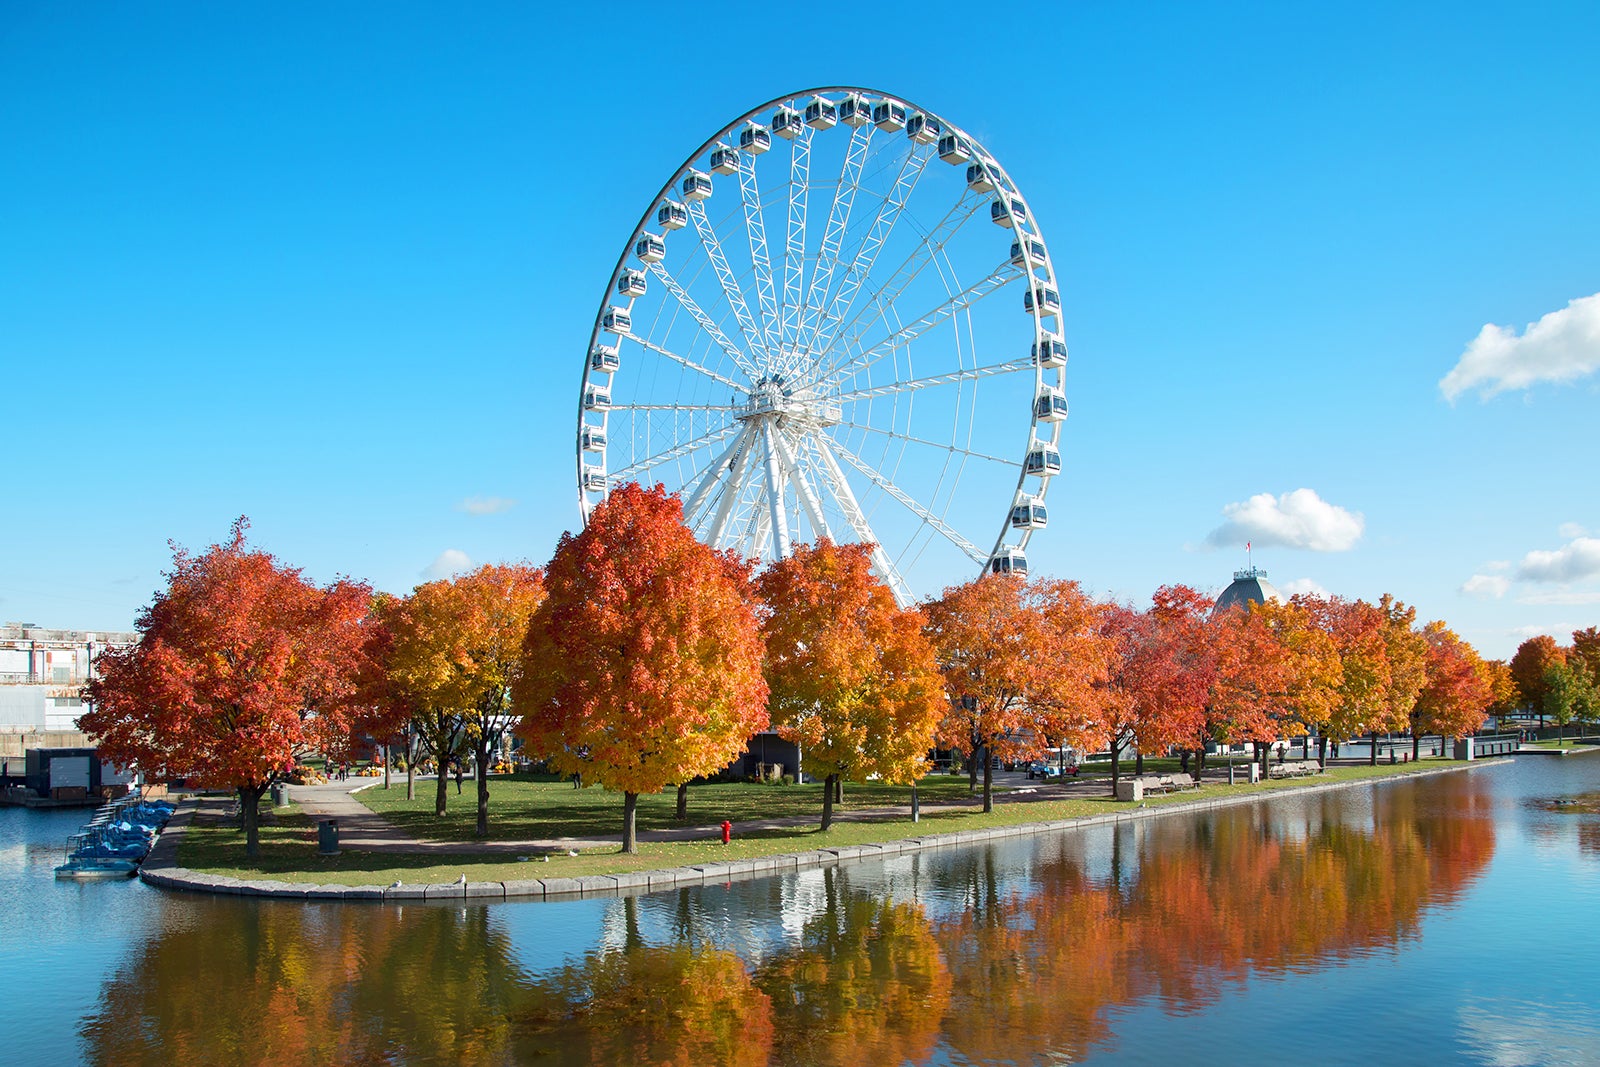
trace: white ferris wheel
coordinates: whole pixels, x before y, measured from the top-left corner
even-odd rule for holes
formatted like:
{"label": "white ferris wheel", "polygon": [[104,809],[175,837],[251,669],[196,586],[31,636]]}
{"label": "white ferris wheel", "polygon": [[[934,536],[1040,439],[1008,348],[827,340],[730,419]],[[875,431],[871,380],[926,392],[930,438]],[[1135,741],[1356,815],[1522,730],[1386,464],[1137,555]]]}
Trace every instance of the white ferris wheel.
{"label": "white ferris wheel", "polygon": [[874,568],[904,605],[913,602],[918,575],[965,576],[982,569],[1025,574],[1027,542],[1047,521],[1045,490],[1061,468],[1060,437],[1066,409],[1060,293],[1043,236],[1019,188],[972,135],[901,98],[864,88],[824,87],[771,100],[729,123],[697,149],[657,193],[623,249],[596,316],[580,391],[577,450],[578,495],[585,520],[610,487],[631,481],[663,484],[683,497],[686,520],[704,542],[768,562],[819,536],[874,544]]}

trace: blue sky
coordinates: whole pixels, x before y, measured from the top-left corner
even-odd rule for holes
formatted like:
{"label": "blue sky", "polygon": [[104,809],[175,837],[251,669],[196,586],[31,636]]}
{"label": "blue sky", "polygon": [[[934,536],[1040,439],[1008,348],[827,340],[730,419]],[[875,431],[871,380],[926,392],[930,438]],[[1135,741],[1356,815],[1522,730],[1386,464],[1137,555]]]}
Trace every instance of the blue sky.
{"label": "blue sky", "polygon": [[561,533],[579,522],[571,471],[577,383],[595,309],[623,243],[658,187],[702,139],[758,102],[816,83],[875,86],[935,109],[982,139],[1028,195],[1060,276],[1071,362],[1064,474],[1050,488],[1052,525],[1028,547],[1034,569],[1079,579],[1097,593],[1142,601],[1159,583],[1225,586],[1248,538],[1276,584],[1371,598],[1389,590],[1499,657],[1527,635],[1600,622],[1600,511],[1594,467],[1600,292],[1600,143],[1594,135],[1600,9],[1592,5],[1043,5],[1026,17],[970,5],[863,5],[847,28],[833,6],[806,16],[717,5],[595,5],[552,16],[540,5],[52,5],[16,0],[0,10],[0,405],[11,463],[0,510],[0,617],[60,627],[123,629],[160,584],[169,540],[202,548],[247,513],[255,541],[321,581],[345,573],[402,592],[451,560],[547,559]]}

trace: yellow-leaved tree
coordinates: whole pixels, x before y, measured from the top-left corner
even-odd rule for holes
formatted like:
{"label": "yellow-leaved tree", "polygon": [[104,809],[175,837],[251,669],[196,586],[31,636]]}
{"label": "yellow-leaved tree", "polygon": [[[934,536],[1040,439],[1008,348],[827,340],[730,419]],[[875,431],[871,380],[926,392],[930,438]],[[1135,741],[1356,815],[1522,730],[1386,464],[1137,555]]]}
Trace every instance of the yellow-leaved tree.
{"label": "yellow-leaved tree", "polygon": [[919,612],[899,608],[886,584],[871,573],[871,545],[837,544],[823,537],[814,545],[797,545],[792,555],[773,563],[759,578],[772,720],[781,736],[799,746],[804,771],[825,780],[821,830],[831,827],[836,782],[864,782],[873,777],[895,784],[913,784],[926,770],[926,757],[944,709],[941,676]]}

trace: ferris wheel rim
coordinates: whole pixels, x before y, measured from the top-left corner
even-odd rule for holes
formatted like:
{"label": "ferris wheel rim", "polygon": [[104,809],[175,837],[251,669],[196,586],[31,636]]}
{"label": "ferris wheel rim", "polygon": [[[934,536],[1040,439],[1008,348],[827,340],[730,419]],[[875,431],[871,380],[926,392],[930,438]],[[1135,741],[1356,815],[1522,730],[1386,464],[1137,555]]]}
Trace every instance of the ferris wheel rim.
{"label": "ferris wheel rim", "polygon": [[[1016,481],[1011,493],[1011,501],[1001,519],[999,532],[986,556],[981,557],[964,538],[954,541],[983,571],[998,567],[1001,557],[1013,551],[1023,559],[1022,567],[1026,567],[1024,551],[1037,530],[1031,525],[1015,526],[1014,519],[1017,509],[1026,504],[1042,505],[1052,480],[1059,475],[1063,415],[1041,420],[1038,407],[1047,390],[1045,378],[1047,369],[1055,369],[1058,386],[1050,391],[1052,396],[1064,394],[1064,347],[1061,363],[1049,363],[1046,348],[1053,343],[1059,344],[1064,336],[1064,314],[1059,304],[1059,287],[1047,243],[1024,194],[1006,170],[981,142],[937,112],[924,108],[904,96],[865,86],[826,85],[802,89],[775,97],[748,109],[718,129],[686,156],[665,182],[646,203],[645,209],[623,243],[622,250],[614,264],[594,318],[580,381],[576,459],[580,512],[586,524],[592,508],[590,496],[597,492],[602,500],[613,486],[607,482],[598,492],[585,482],[587,473],[593,471],[593,465],[585,463],[586,453],[584,442],[587,409],[585,402],[597,374],[589,356],[606,336],[602,324],[608,310],[618,306],[614,302],[614,287],[628,267],[637,243],[649,234],[652,215],[668,202],[689,174],[696,172],[696,164],[706,159],[709,153],[725,145],[728,137],[752,122],[760,126],[761,117],[777,108],[791,107],[797,112],[803,109],[808,99],[827,99],[827,94],[845,94],[863,98],[869,102],[891,102],[904,108],[907,116],[918,114],[933,120],[941,133],[953,134],[971,154],[967,157],[981,166],[991,184],[989,191],[996,200],[1008,199],[1013,207],[1006,228],[1022,251],[1021,272],[999,283],[997,288],[1004,288],[1014,280],[1021,279],[1030,299],[1035,291],[1041,294],[1039,300],[1029,303],[1027,310],[1033,321],[1035,347],[1032,362],[1035,402],[1030,408],[1023,462],[999,460],[1017,467]],[[1032,452],[1041,447],[1054,453],[1056,467],[1029,470]],[[964,453],[963,465],[970,456],[999,459],[937,442],[905,438],[912,442]],[[736,447],[746,435],[732,424],[721,428],[715,437],[718,442],[732,436]],[[1024,359],[1014,359],[993,365],[992,373],[1005,373],[1023,369]],[[765,444],[769,464],[778,463],[778,451],[769,437]],[[754,383],[757,369],[737,362],[738,369]],[[1046,290],[1055,300],[1055,311],[1048,310],[1043,294]],[[812,127],[799,132],[808,145],[817,127]],[[991,368],[978,368],[975,363],[969,374],[974,379],[981,376],[980,372],[991,372]],[[646,457],[641,473],[661,464],[647,462],[661,457]],[[823,447],[821,451],[846,450],[838,441]],[[743,389],[737,382],[707,371],[712,377]],[[852,460],[851,464],[871,479],[866,467]],[[770,331],[772,320],[763,304],[764,321]],[[838,470],[838,456],[831,456],[835,470],[843,483],[843,475]],[[640,340],[630,334],[619,334],[619,348],[622,339]],[[618,407],[645,410],[647,405],[621,405]],[[927,153],[918,167],[925,166],[934,153]],[[896,589],[897,598],[905,599],[902,579],[902,587]],[[925,513],[921,515],[925,526],[930,524],[930,516]],[[685,483],[679,491],[687,494],[692,487]],[[842,331],[832,339],[834,344],[842,339]],[[774,530],[774,544],[783,534]],[[917,154],[913,147],[907,157],[908,161]],[[1033,247],[1040,250],[1036,262],[1032,251]],[[796,476],[796,489],[804,481]],[[1046,319],[1053,321],[1053,328],[1046,325]],[[605,479],[604,461],[600,470]],[[830,487],[836,494],[839,484]],[[629,296],[628,304],[631,309],[633,298]],[[786,546],[780,555],[789,554]],[[983,203],[980,198],[973,211]],[[1030,478],[1037,479],[1030,487]],[[686,505],[686,519],[690,510]],[[784,487],[779,483],[779,494]]]}

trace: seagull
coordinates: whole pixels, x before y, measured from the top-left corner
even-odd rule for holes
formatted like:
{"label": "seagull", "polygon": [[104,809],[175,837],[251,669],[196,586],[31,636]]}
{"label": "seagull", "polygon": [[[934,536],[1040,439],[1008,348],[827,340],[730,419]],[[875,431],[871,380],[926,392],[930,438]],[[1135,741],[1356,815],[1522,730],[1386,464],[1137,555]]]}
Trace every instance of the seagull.
{"label": "seagull", "polygon": [[393,889],[402,887],[402,881],[398,879],[387,888]]}
{"label": "seagull", "polygon": [[457,881],[456,884],[461,885],[465,885],[467,882],[467,876],[464,874],[462,874]]}
{"label": "seagull", "polygon": [[576,850],[569,850],[567,854],[571,857],[575,857],[579,855],[579,852]]}

